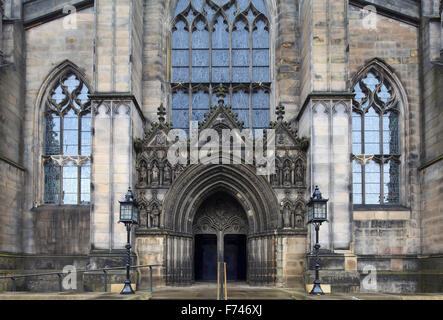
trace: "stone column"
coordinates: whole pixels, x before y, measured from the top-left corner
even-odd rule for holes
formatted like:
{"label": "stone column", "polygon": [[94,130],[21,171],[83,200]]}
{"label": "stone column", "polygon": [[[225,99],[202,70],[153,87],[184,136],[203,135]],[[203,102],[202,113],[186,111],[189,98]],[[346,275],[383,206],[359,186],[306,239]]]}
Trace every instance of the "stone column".
{"label": "stone column", "polygon": [[126,242],[126,230],[123,224],[118,223],[120,206],[118,201],[123,198],[129,187],[133,188],[133,177],[135,173],[133,142],[136,137],[141,137],[143,120],[137,106],[133,100],[107,97],[92,96],[93,104],[93,143],[92,180],[93,188],[92,192],[91,229],[91,249],[108,250],[123,249]]}
{"label": "stone column", "polygon": [[[320,232],[320,243],[323,249],[349,249],[351,241],[351,221],[349,193],[351,189],[350,173],[352,169],[350,159],[351,145],[350,112],[352,104],[352,98],[348,84],[349,71],[347,47],[348,43],[347,10],[347,1],[313,0],[309,2],[303,1],[301,13],[305,17],[311,17],[307,24],[302,26],[302,34],[303,46],[309,48],[304,56],[307,61],[302,62],[302,71],[304,82],[302,89],[303,106],[298,116],[299,124],[299,135],[311,137],[311,145],[308,156],[309,162],[307,182],[311,187],[307,193],[312,196],[313,188],[318,184],[324,197],[330,200],[328,204],[329,208],[328,222],[322,225]],[[311,238],[315,231],[311,230]]]}

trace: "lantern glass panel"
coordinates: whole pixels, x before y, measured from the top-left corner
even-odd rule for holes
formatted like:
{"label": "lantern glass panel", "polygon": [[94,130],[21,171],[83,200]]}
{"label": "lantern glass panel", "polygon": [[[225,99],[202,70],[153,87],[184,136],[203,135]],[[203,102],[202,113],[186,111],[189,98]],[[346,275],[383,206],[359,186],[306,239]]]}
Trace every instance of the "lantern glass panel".
{"label": "lantern glass panel", "polygon": [[323,202],[316,202],[318,203],[314,203],[314,218],[317,219],[325,219],[325,203]]}
{"label": "lantern glass panel", "polygon": [[132,204],[128,203],[121,203],[120,210],[120,220],[123,221],[128,221],[132,220]]}

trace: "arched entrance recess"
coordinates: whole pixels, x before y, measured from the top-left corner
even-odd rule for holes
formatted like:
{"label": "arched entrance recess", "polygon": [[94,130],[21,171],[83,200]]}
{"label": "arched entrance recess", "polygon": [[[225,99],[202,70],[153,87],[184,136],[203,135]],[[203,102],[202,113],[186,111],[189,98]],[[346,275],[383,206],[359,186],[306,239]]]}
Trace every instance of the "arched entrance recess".
{"label": "arched entrance recess", "polygon": [[[249,283],[273,283],[275,279],[275,240],[273,232],[279,227],[279,207],[277,199],[267,180],[263,177],[257,176],[253,167],[246,165],[195,165],[187,168],[178,178],[165,196],[164,205],[164,227],[171,232],[167,240],[166,277],[168,283],[172,284],[193,282],[195,278],[195,244],[196,234],[215,234],[217,238],[217,261],[223,261],[228,258],[224,255],[225,234],[244,235],[247,242],[247,279]],[[220,215],[226,208],[217,208],[217,203],[211,203],[211,200],[223,198],[237,204],[240,213],[232,216],[228,213]],[[217,223],[224,222],[226,226],[218,226],[218,230],[202,231],[205,223],[200,220],[206,218],[208,226],[211,215],[216,216],[219,209],[219,219]],[[236,246],[235,242],[241,242],[240,238],[231,237],[227,241],[229,246]],[[209,206],[211,212],[201,213]]]}

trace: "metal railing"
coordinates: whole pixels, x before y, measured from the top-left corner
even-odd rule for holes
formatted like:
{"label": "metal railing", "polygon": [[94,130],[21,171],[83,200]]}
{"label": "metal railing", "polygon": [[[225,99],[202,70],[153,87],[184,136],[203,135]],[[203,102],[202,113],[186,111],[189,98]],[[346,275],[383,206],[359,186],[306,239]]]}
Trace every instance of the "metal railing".
{"label": "metal railing", "polygon": [[[67,275],[73,273],[73,272],[77,273],[98,272],[103,272],[104,280],[104,292],[107,292],[108,280],[108,271],[119,270],[126,270],[126,266],[122,267],[103,268],[97,269],[90,269],[76,270],[72,272],[53,272],[33,274],[22,274],[16,275],[0,276],[0,280],[3,279],[12,279],[12,291],[16,293],[16,280],[20,278],[36,277],[45,276],[58,275],[58,282],[59,292],[63,292],[62,279],[63,281],[63,275]],[[152,285],[153,281],[152,274],[152,267],[160,267],[163,265],[138,265],[136,266],[130,266],[131,269],[147,268],[151,269],[149,271],[150,275],[149,282],[149,288],[151,294],[153,291]]]}

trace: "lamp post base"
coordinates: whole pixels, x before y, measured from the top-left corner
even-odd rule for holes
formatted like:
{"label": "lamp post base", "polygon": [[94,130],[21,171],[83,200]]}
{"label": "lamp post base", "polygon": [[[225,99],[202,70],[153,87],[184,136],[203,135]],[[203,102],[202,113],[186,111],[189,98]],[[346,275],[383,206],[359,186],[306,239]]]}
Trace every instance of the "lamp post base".
{"label": "lamp post base", "polygon": [[133,290],[130,282],[129,281],[125,281],[125,284],[121,292],[119,293],[122,294],[135,294],[134,290]]}
{"label": "lamp post base", "polygon": [[322,289],[321,290],[320,282],[315,281],[314,284],[314,285],[310,293],[312,295],[318,295],[316,296],[324,295],[324,293]]}

